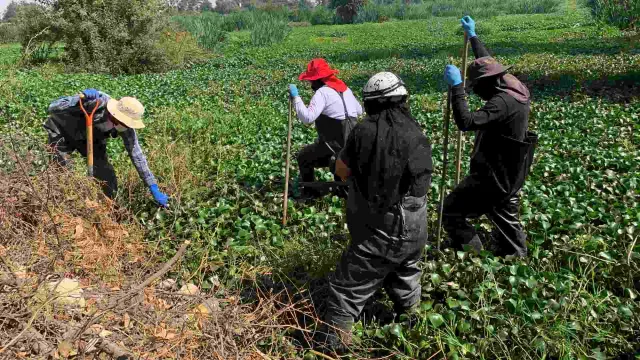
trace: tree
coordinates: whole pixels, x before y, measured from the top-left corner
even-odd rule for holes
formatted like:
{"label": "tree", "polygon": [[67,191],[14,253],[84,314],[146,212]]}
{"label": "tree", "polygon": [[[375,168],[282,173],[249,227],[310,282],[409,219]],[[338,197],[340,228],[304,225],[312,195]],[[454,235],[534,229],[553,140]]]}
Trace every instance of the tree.
{"label": "tree", "polygon": [[116,74],[162,71],[170,66],[167,55],[158,45],[164,30],[170,21],[166,13],[166,4],[161,0],[113,0],[92,2],[84,0],[34,0],[38,4],[21,5],[18,10],[18,15],[23,51],[27,53],[32,50],[27,47],[36,48],[44,44],[65,43],[64,60],[80,69],[92,72],[108,72]]}
{"label": "tree", "polygon": [[214,11],[215,8],[214,5],[212,5],[210,1],[206,0],[204,0],[201,5],[199,10],[202,11]]}
{"label": "tree", "polygon": [[8,5],[6,9],[2,18],[2,21],[7,22],[14,18],[16,18],[15,17],[17,13],[18,3],[15,1],[11,1]]}

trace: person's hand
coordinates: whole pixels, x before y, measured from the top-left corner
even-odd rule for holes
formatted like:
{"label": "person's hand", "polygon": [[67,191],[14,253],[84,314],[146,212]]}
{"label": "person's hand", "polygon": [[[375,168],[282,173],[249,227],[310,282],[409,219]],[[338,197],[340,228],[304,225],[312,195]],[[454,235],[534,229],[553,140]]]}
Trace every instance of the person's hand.
{"label": "person's hand", "polygon": [[458,85],[462,83],[461,73],[458,67],[457,67],[453,65],[447,65],[445,69],[444,76],[445,80],[449,86],[454,86]]}
{"label": "person's hand", "polygon": [[477,36],[475,30],[475,22],[470,16],[466,16],[461,19],[461,23],[464,30],[467,34],[469,39],[470,38]]}
{"label": "person's hand", "polygon": [[289,84],[289,93],[291,98],[295,97],[299,95],[297,87],[293,84]]}
{"label": "person's hand", "polygon": [[160,191],[157,184],[154,184],[148,187],[154,199],[159,205],[163,207],[167,207],[169,198],[168,196]]}
{"label": "person's hand", "polygon": [[81,92],[85,95],[85,100],[90,101],[98,99],[100,96],[99,91],[95,89],[91,88],[90,89],[86,89]]}

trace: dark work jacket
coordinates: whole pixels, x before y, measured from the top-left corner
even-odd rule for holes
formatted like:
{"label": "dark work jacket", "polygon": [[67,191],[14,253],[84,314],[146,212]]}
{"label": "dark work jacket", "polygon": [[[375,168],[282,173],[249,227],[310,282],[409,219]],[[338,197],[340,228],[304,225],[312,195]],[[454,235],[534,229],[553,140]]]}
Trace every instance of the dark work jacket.
{"label": "dark work jacket", "polygon": [[[66,140],[80,143],[86,140],[86,130],[85,117],[79,105],[79,96],[74,96],[62,97],[51,103],[48,110],[49,116],[44,125],[49,132],[60,134]],[[108,120],[106,115],[107,109],[107,104],[110,97],[101,91],[100,96],[100,104],[93,117],[93,139],[94,143],[103,143],[109,138],[117,137],[118,133],[113,126]],[[96,104],[96,100],[84,102],[85,109],[90,113]]]}
{"label": "dark work jacket", "polygon": [[[497,93],[480,109],[473,113],[469,111],[464,88],[461,84],[452,88],[452,108],[455,121],[460,131],[475,131],[476,135],[474,147],[471,157],[470,171],[472,175],[494,184],[497,192],[506,197],[515,194],[521,189],[528,174],[533,158],[533,154],[538,139],[536,134],[528,131],[528,119],[530,111],[530,104],[517,101],[514,97],[506,93]],[[471,42],[476,57],[489,56],[488,52],[475,36]]]}

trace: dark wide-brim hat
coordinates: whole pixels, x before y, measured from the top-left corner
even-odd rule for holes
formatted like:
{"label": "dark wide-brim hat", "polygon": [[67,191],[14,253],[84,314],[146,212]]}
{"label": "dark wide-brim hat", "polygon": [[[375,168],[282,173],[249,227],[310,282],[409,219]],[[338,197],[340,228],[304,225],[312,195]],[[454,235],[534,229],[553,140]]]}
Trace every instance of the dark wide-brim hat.
{"label": "dark wide-brim hat", "polygon": [[505,74],[513,66],[508,66],[506,67],[501,64],[494,58],[490,56],[486,56],[477,59],[472,62],[468,67],[467,73],[469,82],[473,85],[478,81],[482,79]]}

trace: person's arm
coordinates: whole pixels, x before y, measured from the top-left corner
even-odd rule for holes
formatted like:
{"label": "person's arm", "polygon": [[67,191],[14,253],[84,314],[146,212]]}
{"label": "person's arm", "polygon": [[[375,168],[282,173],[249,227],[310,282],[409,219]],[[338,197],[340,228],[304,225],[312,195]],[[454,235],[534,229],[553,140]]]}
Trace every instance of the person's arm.
{"label": "person's arm", "polygon": [[469,41],[470,41],[473,52],[476,59],[481,57],[490,56],[492,56],[491,55],[484,45],[479,39],[476,34],[476,36],[470,38]]}
{"label": "person's arm", "polygon": [[294,96],[294,103],[298,119],[303,123],[308,125],[313,123],[321,114],[326,104],[324,96],[320,90],[318,90],[311,99],[309,107],[307,108],[304,103],[300,96]]}
{"label": "person's arm", "polygon": [[139,175],[147,187],[156,184],[157,182],[153,174],[148,165],[147,160],[139,144],[137,135],[134,129],[129,129],[119,134],[122,140],[131,160]]}
{"label": "person's arm", "polygon": [[471,44],[474,53],[475,59],[482,57],[491,56],[488,51],[485,47],[483,43],[478,39],[475,29],[475,21],[469,16],[464,16],[461,20],[461,24],[463,29],[467,35]]}
{"label": "person's arm", "polygon": [[499,121],[505,119],[508,111],[505,101],[499,96],[495,96],[489,101],[479,110],[473,113],[469,111],[468,105],[465,94],[465,88],[460,84],[451,88],[452,94],[452,108],[454,119],[460,131],[471,131],[487,129]]}
{"label": "person's arm", "polygon": [[358,131],[359,127],[360,126],[356,125],[348,138],[346,143],[344,147],[338,155],[336,162],[336,173],[343,181],[347,181],[348,178],[352,175],[352,171],[349,165],[351,162],[355,161],[356,153],[356,143],[358,136]]}

